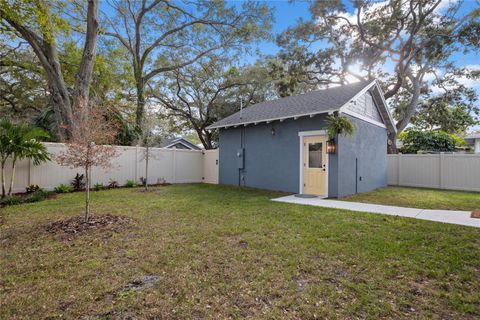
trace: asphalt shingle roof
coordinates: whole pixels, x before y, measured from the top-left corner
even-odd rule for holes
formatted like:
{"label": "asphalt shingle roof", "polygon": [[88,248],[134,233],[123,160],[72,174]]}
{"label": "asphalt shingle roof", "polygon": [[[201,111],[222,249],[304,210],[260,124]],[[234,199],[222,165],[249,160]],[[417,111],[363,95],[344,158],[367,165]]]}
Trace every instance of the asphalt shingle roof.
{"label": "asphalt shingle roof", "polygon": [[223,119],[218,121],[210,126],[211,129],[257,122],[287,118],[304,115],[334,111],[338,110],[371,82],[358,82],[352,84],[314,91],[307,93],[264,102],[253,105]]}

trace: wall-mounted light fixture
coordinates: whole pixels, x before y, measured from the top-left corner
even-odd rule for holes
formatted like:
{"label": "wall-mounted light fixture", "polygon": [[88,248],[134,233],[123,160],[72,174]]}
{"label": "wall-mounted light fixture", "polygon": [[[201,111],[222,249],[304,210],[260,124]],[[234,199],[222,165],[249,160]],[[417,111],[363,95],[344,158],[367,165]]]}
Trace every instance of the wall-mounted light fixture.
{"label": "wall-mounted light fixture", "polygon": [[273,137],[276,133],[275,129],[273,126],[271,129],[271,134]]}
{"label": "wall-mounted light fixture", "polygon": [[335,140],[336,139],[332,138],[331,139],[327,141],[326,150],[328,154],[335,154],[336,152],[336,145]]}

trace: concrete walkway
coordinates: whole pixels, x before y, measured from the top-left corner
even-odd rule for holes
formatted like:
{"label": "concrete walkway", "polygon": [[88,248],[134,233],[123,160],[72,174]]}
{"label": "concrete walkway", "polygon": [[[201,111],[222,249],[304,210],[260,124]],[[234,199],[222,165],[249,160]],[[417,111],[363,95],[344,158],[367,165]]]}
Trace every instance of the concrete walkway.
{"label": "concrete walkway", "polygon": [[353,202],[334,200],[323,199],[318,197],[312,198],[301,198],[291,195],[288,196],[272,199],[272,201],[315,206],[356,211],[405,217],[460,225],[469,226],[480,228],[480,219],[471,218],[471,212],[467,211],[433,210],[382,205]]}

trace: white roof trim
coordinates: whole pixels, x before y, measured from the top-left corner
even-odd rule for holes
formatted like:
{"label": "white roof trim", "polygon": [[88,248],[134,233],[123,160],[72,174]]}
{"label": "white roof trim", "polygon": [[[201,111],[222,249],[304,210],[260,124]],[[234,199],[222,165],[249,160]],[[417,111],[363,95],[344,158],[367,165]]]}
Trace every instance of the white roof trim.
{"label": "white roof trim", "polygon": [[370,118],[355,112],[351,110],[345,109],[345,110],[340,112],[340,113],[347,114],[351,116],[367,122],[372,124],[386,129],[387,128],[385,124]]}
{"label": "white roof trim", "polygon": [[394,121],[392,116],[385,99],[383,92],[380,87],[377,80],[375,80],[378,90],[379,93],[382,100],[382,102],[385,107],[387,111],[388,116],[393,128],[395,130],[395,134],[398,131],[396,127],[395,121]]}
{"label": "white roof trim", "polygon": [[[373,119],[364,116],[350,110],[347,107],[350,102],[355,101],[361,96],[371,89],[371,88],[375,86],[380,94],[382,101],[382,103],[389,117],[390,122],[392,126],[396,133],[397,130],[389,109],[384,98],[383,93],[376,79],[375,79],[359,92],[351,99],[347,102],[339,109],[339,113],[344,113],[379,126],[383,128],[387,128],[386,123],[381,123]],[[380,115],[383,120],[383,117],[380,113]]]}
{"label": "white roof trim", "polygon": [[[235,128],[242,125],[246,126],[250,124],[268,123],[279,120],[281,122],[287,119],[295,119],[301,117],[308,116],[312,117],[316,115],[323,114],[332,114],[337,111],[341,113],[345,113],[350,114],[346,110],[349,103],[358,99],[362,95],[364,94],[374,86],[376,86],[380,94],[381,99],[385,109],[389,117],[390,122],[393,128],[396,132],[395,122],[394,122],[385,100],[383,93],[376,79],[367,85],[353,97],[342,106],[338,108],[317,112],[301,114],[297,114],[289,116],[275,118],[271,118],[263,120],[256,120],[248,122],[240,122],[226,125],[208,126],[206,129],[210,130],[218,128],[226,128],[233,127]],[[355,113],[350,115],[354,116],[360,119],[361,115]],[[373,124],[379,125],[381,123],[372,119],[371,118]],[[370,119],[366,117],[361,120],[369,121]],[[386,128],[385,124],[381,125]]]}
{"label": "white roof trim", "polygon": [[182,140],[176,140],[169,144],[164,147],[164,148],[168,148],[175,145],[175,144],[179,143],[183,145],[189,149],[192,150],[197,150],[195,149],[181,141]]}
{"label": "white roof trim", "polygon": [[218,128],[222,128],[237,127],[241,125],[245,126],[249,124],[257,124],[265,122],[265,123],[269,123],[273,121],[277,121],[278,120],[282,122],[287,119],[293,118],[297,118],[307,116],[313,117],[313,116],[321,114],[327,113],[331,114],[339,109],[330,109],[332,110],[327,110],[318,112],[299,114],[288,116],[276,118],[272,118],[263,120],[256,120],[248,122],[237,123],[225,125],[212,126],[208,126],[207,129],[209,130]]}

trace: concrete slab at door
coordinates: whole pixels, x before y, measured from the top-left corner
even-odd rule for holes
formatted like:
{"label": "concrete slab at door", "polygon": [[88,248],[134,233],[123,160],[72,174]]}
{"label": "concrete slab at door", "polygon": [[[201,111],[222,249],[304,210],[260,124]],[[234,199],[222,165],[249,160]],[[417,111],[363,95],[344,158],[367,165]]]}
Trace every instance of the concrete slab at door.
{"label": "concrete slab at door", "polygon": [[327,159],[326,146],[327,136],[323,135],[316,136],[307,136],[303,137],[303,193],[324,196],[327,194],[326,186],[327,172]]}

